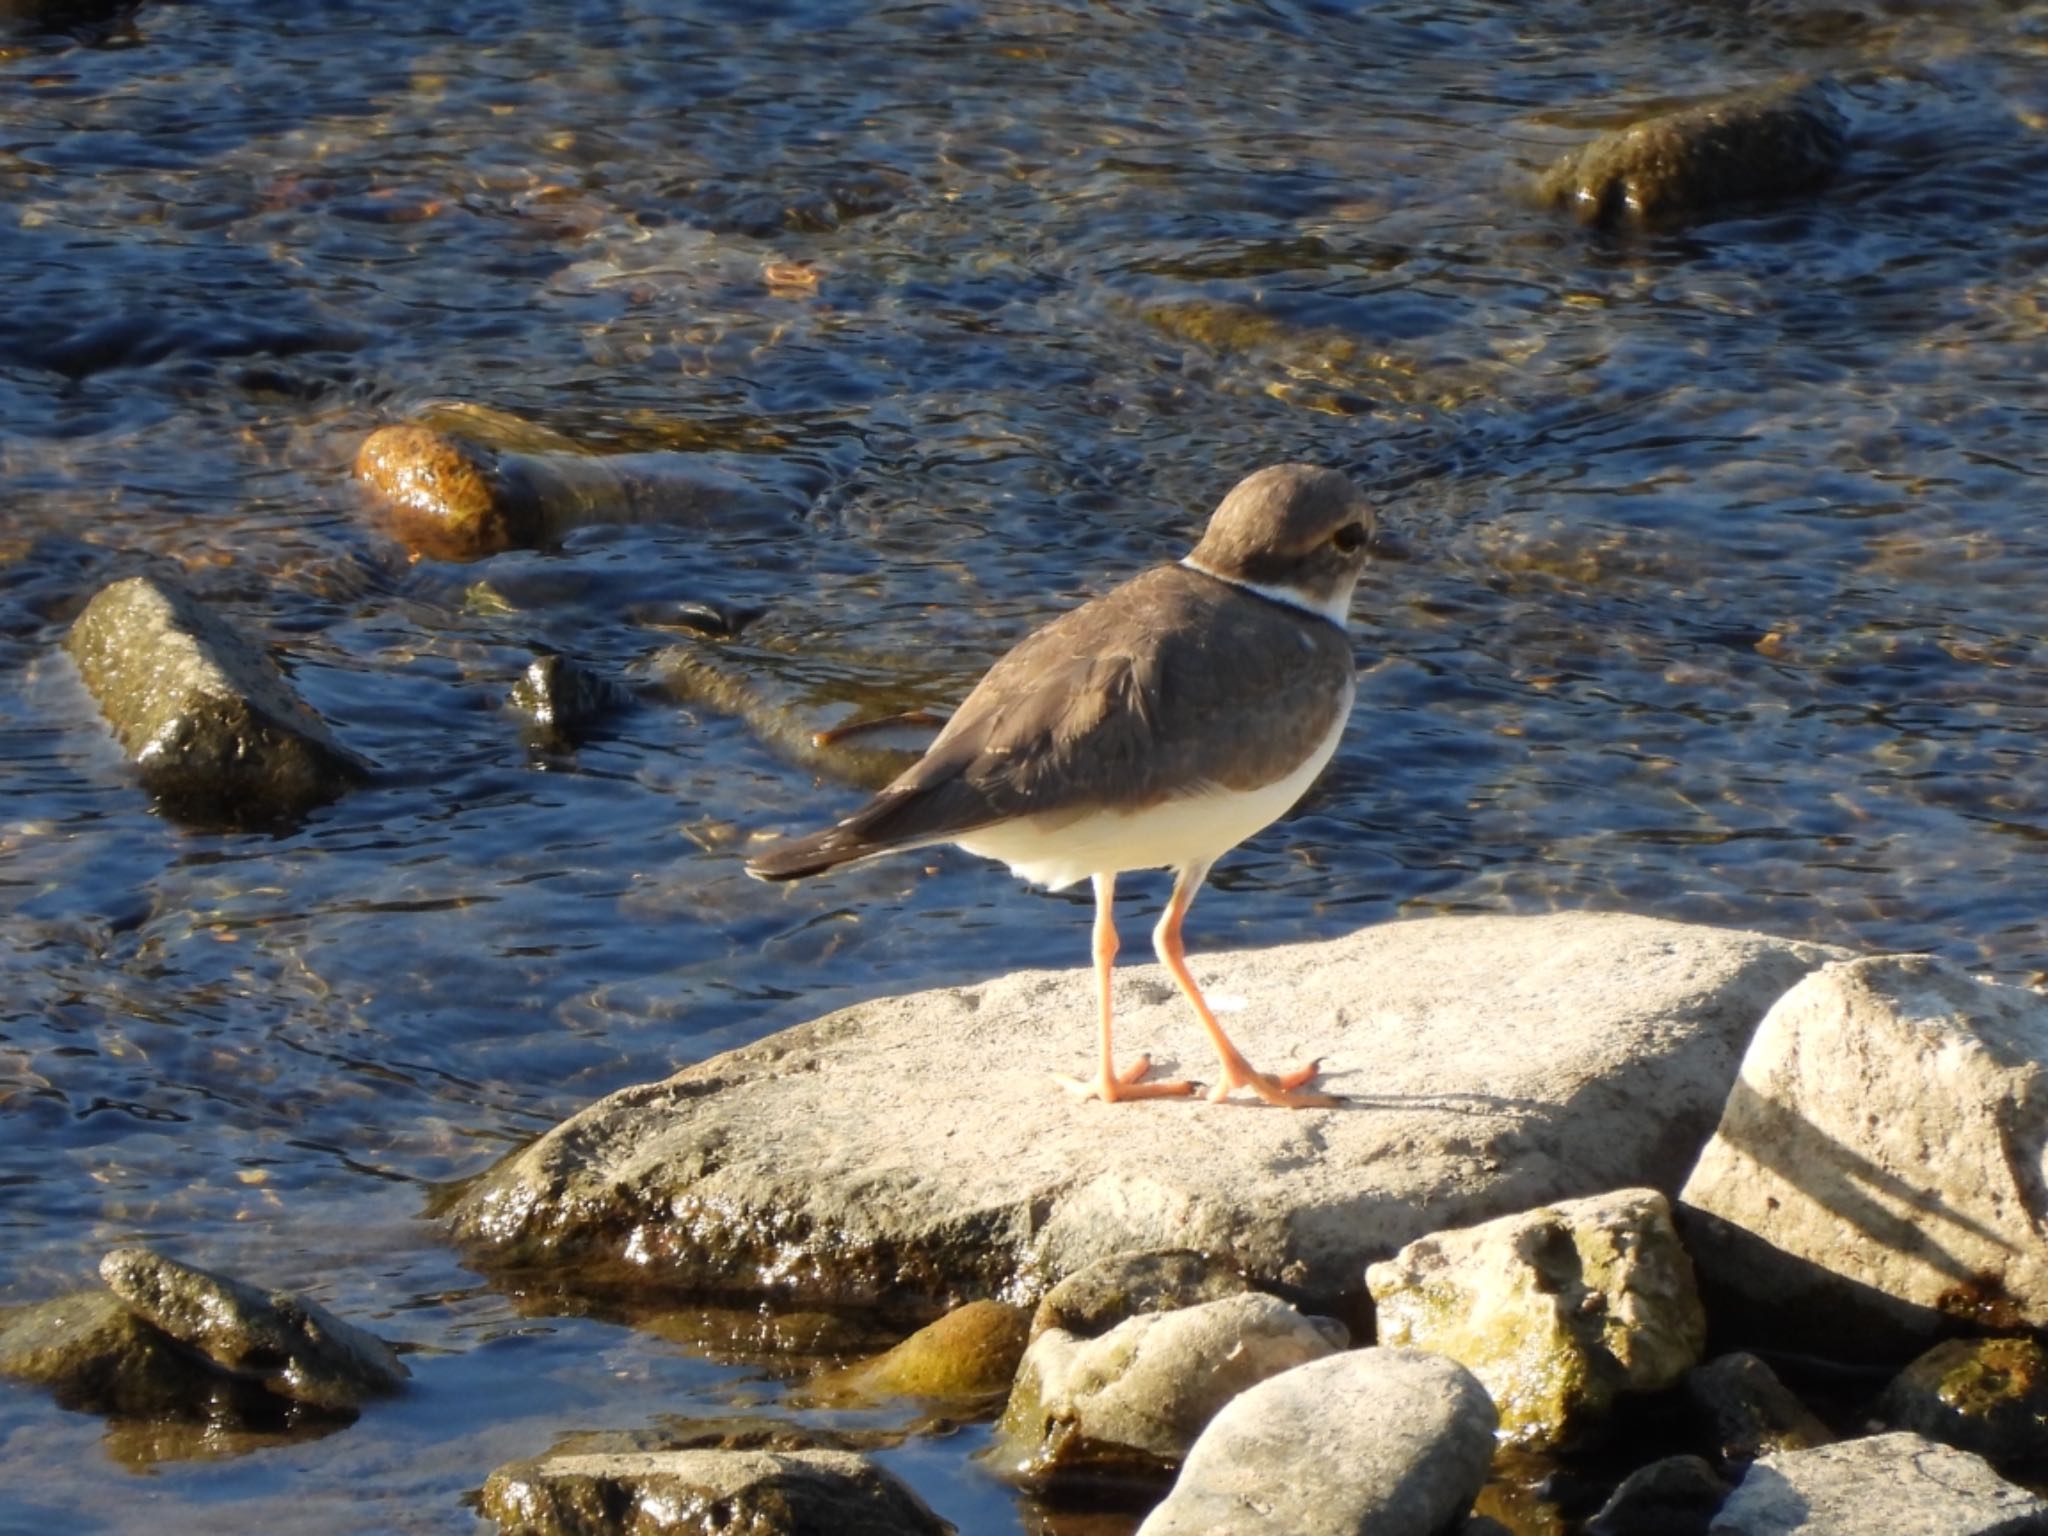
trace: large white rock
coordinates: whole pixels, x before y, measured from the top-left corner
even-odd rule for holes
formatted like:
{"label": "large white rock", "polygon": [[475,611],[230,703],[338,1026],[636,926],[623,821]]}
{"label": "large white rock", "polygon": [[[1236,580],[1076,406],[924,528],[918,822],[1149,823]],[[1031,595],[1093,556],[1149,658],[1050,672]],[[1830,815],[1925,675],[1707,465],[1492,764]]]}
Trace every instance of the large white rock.
{"label": "large white rock", "polygon": [[1668,1201],[1654,1189],[1631,1189],[1551,1206],[1420,1239],[1367,1271],[1382,1344],[1418,1347],[1452,1357],[1473,1371],[1500,1410],[1502,1439],[1526,1449],[1548,1449],[1579,1439],[1605,1416],[1618,1394],[1656,1392],[1674,1383],[1699,1360],[1707,1328],[1691,1264],[1673,1229]]}
{"label": "large white rock", "polygon": [[1444,1357],[1413,1350],[1371,1348],[1338,1354],[1279,1375],[1242,1394],[1220,1413],[1198,1440],[1170,1494],[1144,1522],[1136,1536],[1436,1536],[1468,1509],[1485,1479],[1494,1449],[1495,1414],[1483,1388],[1467,1370]]}
{"label": "large white rock", "polygon": [[[861,1004],[600,1101],[477,1179],[453,1207],[455,1231],[482,1263],[547,1269],[552,1283],[609,1282],[728,1292],[749,1287],[841,1305],[904,1295],[1006,1294],[1021,1301],[1097,1259],[1136,1250],[1185,1246],[1229,1260],[1257,1282],[1297,1288],[1318,1311],[1359,1295],[1365,1264],[1430,1231],[1622,1186],[1675,1190],[1712,1129],[1750,1033],[1778,996],[1831,952],[1758,935],[1614,914],[1431,919],[1369,928],[1332,941],[1197,958],[1195,966],[1241,1045],[1261,1065],[1320,1056],[1341,1108],[1301,1111],[1199,1101],[1079,1102],[1050,1083],[1049,1073],[1089,1068],[1095,1015],[1090,971],[1032,972]],[[1118,1039],[1124,1058],[1149,1050],[1163,1073],[1206,1074],[1213,1061],[1195,1020],[1155,966],[1120,971]]]}
{"label": "large white rock", "polygon": [[1931,957],[1887,955],[1830,965],[1789,992],[1758,1030],[1716,1133],[1682,1191],[1687,1240],[1703,1279],[1750,1303],[1784,1332],[1844,1343],[1880,1324],[1930,1332],[1945,1314],[2004,1324],[2048,1326],[2048,999],[2027,991],[1980,982]]}
{"label": "large white rock", "polygon": [[1713,1520],[1709,1536],[2041,1536],[2048,1531],[2048,1502],[1999,1477],[1983,1458],[1904,1432],[1850,1440],[1815,1449],[1768,1455],[1754,1464]]}
{"label": "large white rock", "polygon": [[1341,1323],[1305,1317],[1287,1303],[1263,1293],[1247,1293],[1184,1308],[1133,1316],[1096,1338],[1081,1338],[1055,1327],[1033,1339],[1019,1368],[991,1456],[1007,1475],[1034,1478],[1080,1468],[1179,1463],[1213,1415],[1238,1394],[1259,1382],[1344,1348],[1350,1340]]}

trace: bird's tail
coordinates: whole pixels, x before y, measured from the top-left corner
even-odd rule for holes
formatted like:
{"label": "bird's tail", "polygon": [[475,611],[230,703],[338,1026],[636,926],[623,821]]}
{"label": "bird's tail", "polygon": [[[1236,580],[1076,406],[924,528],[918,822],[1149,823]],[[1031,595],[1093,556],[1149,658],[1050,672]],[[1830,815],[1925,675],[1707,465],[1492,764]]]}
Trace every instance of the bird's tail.
{"label": "bird's tail", "polygon": [[856,826],[844,823],[814,833],[782,842],[746,860],[746,873],[760,880],[777,882],[808,877],[837,867],[913,847],[925,846],[925,839],[900,842],[875,839]]}

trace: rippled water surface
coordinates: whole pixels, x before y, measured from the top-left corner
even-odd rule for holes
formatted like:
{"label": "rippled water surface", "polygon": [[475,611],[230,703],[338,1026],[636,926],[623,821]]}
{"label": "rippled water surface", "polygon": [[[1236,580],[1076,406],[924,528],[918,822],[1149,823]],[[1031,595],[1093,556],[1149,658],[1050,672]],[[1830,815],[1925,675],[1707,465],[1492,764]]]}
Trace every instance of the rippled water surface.
{"label": "rippled water surface", "polygon": [[[772,1375],[599,1319],[548,1316],[477,1284],[419,1217],[432,1191],[594,1097],[865,994],[1084,958],[1085,907],[951,852],[773,889],[739,872],[751,831],[802,826],[852,805],[726,721],[657,694],[574,754],[534,754],[501,701],[532,655],[555,649],[642,684],[679,601],[764,610],[734,654],[824,696],[946,705],[1028,625],[1187,543],[1222,490],[1256,464],[1299,457],[1353,469],[1403,547],[1370,570],[1356,609],[1361,703],[1335,766],[1301,811],[1229,858],[1190,924],[1197,948],[1268,943],[1430,912],[1598,907],[1740,924],[1871,948],[1931,949],[2016,981],[2048,968],[2042,495],[2048,455],[2048,6],[1693,4],[429,4],[193,2],[104,9],[67,32],[0,10],[0,450],[0,1303],[82,1284],[102,1251],[130,1238],[321,1298],[415,1348],[416,1391],[330,1436],[263,1447],[169,1442],[0,1386],[0,1528],[87,1531],[471,1531],[464,1492],[563,1433],[779,1399]],[[282,652],[300,689],[379,774],[295,830],[223,835],[159,817],[134,783],[58,642],[92,591],[135,568],[174,570]],[[367,515],[348,468],[366,432],[447,400],[513,413],[598,450],[703,450],[797,510],[735,526],[602,528],[469,567],[407,562]],[[1794,71],[1835,72],[1856,125],[1846,172],[1817,196],[1652,238],[1591,237],[1517,195],[1535,166],[1631,111]],[[1021,1505],[968,1467],[975,1432],[913,1441],[890,1461],[967,1532],[1129,1530]]]}

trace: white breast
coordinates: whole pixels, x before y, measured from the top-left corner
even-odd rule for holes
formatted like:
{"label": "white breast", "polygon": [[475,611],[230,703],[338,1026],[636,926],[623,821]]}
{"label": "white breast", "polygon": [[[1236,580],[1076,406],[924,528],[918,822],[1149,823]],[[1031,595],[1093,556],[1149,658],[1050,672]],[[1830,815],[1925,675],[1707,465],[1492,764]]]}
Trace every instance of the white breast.
{"label": "white breast", "polygon": [[1028,817],[976,831],[955,841],[966,851],[1002,862],[1022,879],[1057,890],[1098,874],[1150,868],[1172,868],[1215,859],[1292,808],[1333,756],[1352,705],[1353,690],[1349,688],[1327,735],[1290,775],[1254,790],[1235,792],[1212,787],[1135,812],[1097,811],[1063,824],[1061,818]]}

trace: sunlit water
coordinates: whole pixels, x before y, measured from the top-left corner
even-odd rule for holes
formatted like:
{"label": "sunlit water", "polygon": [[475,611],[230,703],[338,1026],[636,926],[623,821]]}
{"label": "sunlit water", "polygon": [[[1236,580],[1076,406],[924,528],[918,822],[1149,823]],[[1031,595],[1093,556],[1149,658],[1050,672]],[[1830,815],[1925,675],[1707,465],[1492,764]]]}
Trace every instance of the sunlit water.
{"label": "sunlit water", "polygon": [[[1369,573],[1357,606],[1361,704],[1333,769],[1302,811],[1227,860],[1190,926],[1198,949],[1274,942],[1432,912],[1602,907],[1737,924],[1869,948],[1930,949],[2017,981],[2048,967],[2041,492],[2048,469],[2048,7],[1738,5],[279,4],[154,4],[76,36],[15,33],[0,57],[0,900],[0,1302],[82,1284],[102,1251],[131,1238],[322,1299],[414,1347],[415,1390],[333,1435],[203,1459],[0,1386],[0,1530],[75,1531],[470,1531],[464,1492],[563,1433],[781,1400],[775,1378],[603,1320],[531,1316],[457,1266],[421,1213],[432,1191],[593,1098],[862,995],[1083,958],[1085,908],[948,853],[772,889],[739,873],[748,831],[805,826],[854,802],[781,763],[736,724],[649,700],[575,755],[532,756],[501,700],[532,654],[555,648],[632,679],[672,636],[644,620],[683,599],[765,609],[743,644],[813,688],[945,704],[1028,625],[1185,544],[1243,470],[1292,457],[1352,468],[1405,548]],[[173,568],[287,655],[299,688],[380,772],[372,784],[280,835],[187,831],[151,812],[57,645],[72,615],[110,577]],[[601,449],[707,448],[805,511],[732,529],[610,528],[467,568],[407,564],[367,518],[346,468],[366,431],[448,398],[519,413]],[[1526,172],[1630,109],[1796,70],[1837,72],[1857,124],[1847,172],[1815,198],[1653,239],[1597,240],[1516,197]],[[969,1533],[1053,1529],[970,1466],[973,1429],[887,1458]],[[766,279],[771,263],[810,263],[817,288]]]}

